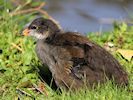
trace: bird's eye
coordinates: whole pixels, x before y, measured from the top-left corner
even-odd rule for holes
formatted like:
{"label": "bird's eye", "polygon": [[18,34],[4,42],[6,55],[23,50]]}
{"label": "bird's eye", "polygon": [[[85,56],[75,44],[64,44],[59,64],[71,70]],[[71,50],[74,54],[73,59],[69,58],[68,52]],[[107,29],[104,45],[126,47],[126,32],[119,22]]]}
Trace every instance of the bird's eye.
{"label": "bird's eye", "polygon": [[31,29],[37,29],[37,26],[33,25],[32,27],[31,25]]}

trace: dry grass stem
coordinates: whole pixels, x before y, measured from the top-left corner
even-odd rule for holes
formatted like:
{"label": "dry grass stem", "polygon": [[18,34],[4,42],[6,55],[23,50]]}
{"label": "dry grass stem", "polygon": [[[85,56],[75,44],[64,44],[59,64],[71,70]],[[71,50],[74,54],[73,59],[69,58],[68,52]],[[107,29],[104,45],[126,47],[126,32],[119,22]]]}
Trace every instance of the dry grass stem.
{"label": "dry grass stem", "polygon": [[22,48],[21,48],[14,43],[11,43],[12,46],[22,52],[23,52]]}

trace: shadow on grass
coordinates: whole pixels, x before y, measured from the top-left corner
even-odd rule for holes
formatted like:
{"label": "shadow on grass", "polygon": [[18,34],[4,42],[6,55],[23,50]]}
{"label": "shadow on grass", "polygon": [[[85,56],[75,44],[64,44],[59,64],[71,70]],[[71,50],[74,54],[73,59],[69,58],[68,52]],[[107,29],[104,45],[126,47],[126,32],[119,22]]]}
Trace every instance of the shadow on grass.
{"label": "shadow on grass", "polygon": [[52,74],[48,68],[48,67],[44,65],[42,66],[38,66],[39,72],[38,73],[43,80],[44,81],[54,90],[56,91],[58,88],[52,76]]}

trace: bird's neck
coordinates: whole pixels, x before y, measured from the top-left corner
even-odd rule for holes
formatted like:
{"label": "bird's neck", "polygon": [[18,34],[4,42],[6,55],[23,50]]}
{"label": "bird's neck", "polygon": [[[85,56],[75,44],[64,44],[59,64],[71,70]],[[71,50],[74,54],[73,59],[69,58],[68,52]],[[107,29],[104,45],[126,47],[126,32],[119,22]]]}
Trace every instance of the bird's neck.
{"label": "bird's neck", "polygon": [[54,39],[56,35],[57,34],[52,34],[52,35],[47,37],[45,40],[46,43],[51,43]]}
{"label": "bird's neck", "polygon": [[56,40],[57,42],[56,37],[61,34],[62,34],[62,32],[57,32],[53,34],[52,34],[45,39],[44,42],[49,44],[53,44]]}
{"label": "bird's neck", "polygon": [[47,38],[41,39],[43,40],[38,40],[39,43],[39,41],[50,45],[54,45],[57,44],[58,40],[59,42],[58,38],[59,40],[58,36],[59,38],[61,34],[63,34],[65,33],[61,30],[57,31],[53,33],[50,33]]}

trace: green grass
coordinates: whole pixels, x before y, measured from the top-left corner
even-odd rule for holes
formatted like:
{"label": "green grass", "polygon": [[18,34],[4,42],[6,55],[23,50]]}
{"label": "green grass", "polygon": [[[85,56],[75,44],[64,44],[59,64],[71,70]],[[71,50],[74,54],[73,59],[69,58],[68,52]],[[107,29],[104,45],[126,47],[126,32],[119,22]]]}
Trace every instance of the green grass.
{"label": "green grass", "polygon": [[[111,52],[119,61],[124,67],[124,69],[128,72],[129,76],[129,86],[126,88],[121,88],[116,86],[110,81],[102,85],[100,85],[95,89],[91,89],[78,91],[73,93],[63,91],[61,95],[53,91],[47,84],[45,88],[48,93],[48,96],[45,95],[29,89],[28,85],[32,84],[36,84],[37,85],[40,80],[40,76],[38,74],[39,70],[38,70],[37,66],[41,66],[40,62],[38,60],[34,51],[34,47],[35,47],[33,39],[28,37],[21,37],[20,32],[23,28],[25,24],[35,17],[33,14],[27,14],[14,16],[10,16],[8,12],[7,13],[7,9],[14,9],[10,3],[0,1],[0,6],[2,7],[0,11],[0,50],[2,50],[2,52],[0,55],[0,100],[12,100],[16,99],[17,100],[18,97],[25,100],[30,100],[34,99],[32,98],[33,97],[37,99],[38,100],[46,100],[44,99],[51,100],[132,100],[133,98],[133,92],[126,91],[129,90],[127,89],[133,90],[133,59],[132,61],[128,61],[124,59],[115,51]],[[98,43],[98,44],[103,46],[106,42],[110,42],[114,44],[116,48],[127,49],[132,49],[133,51],[133,27],[130,27],[123,23],[121,25],[117,25],[115,24],[114,30],[111,32],[107,32],[106,34],[98,35],[94,34],[90,34],[88,35],[90,39]],[[18,88],[24,91],[30,95],[33,96],[32,97],[27,96],[23,94],[23,95],[16,90]],[[17,49],[18,46],[21,50]],[[122,42],[121,40],[122,37]]]}

